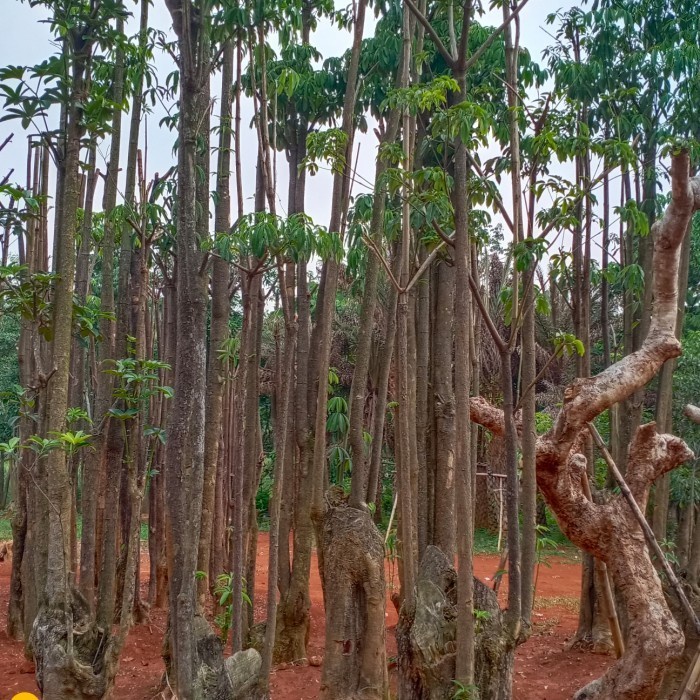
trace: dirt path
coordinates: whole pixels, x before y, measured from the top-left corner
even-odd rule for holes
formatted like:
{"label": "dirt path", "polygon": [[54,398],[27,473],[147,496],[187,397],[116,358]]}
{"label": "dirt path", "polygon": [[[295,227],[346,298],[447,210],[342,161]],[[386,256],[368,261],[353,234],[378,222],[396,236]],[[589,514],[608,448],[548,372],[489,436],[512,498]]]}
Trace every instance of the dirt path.
{"label": "dirt path", "polygon": [[[542,566],[539,575],[534,623],[535,633],[517,652],[514,683],[514,700],[568,700],[575,690],[602,673],[611,661],[609,657],[565,650],[567,643],[575,630],[577,621],[577,602],[580,585],[580,565],[553,556],[548,567]],[[160,655],[162,638],[165,627],[165,611],[155,609],[151,614],[150,623],[132,628],[124,651],[114,696],[115,700],[148,700],[157,698],[163,667]],[[7,700],[20,691],[37,692],[33,676],[33,665],[24,659],[21,645],[9,639],[4,630],[4,617],[8,600],[10,561],[0,562],[0,612],[3,628],[0,632],[0,700]],[[317,700],[321,674],[318,667],[299,665],[273,671],[272,700]],[[324,621],[322,593],[314,556],[311,581],[312,621],[309,656],[323,656]],[[256,618],[264,618],[264,599],[266,586],[267,536],[261,533],[259,542],[256,593]],[[488,583],[498,568],[498,556],[478,556],[475,561],[475,574]],[[389,657],[395,654],[394,629],[397,620],[393,605],[387,604],[387,649]],[[142,571],[148,572],[146,555],[142,558]]]}

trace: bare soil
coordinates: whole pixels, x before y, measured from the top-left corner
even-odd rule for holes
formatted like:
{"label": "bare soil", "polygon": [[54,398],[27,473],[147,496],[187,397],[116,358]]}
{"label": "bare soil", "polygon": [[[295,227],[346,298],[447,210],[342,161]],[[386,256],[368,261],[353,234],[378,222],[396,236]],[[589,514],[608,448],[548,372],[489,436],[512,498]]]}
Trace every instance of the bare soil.
{"label": "bare soil", "polygon": [[[578,562],[552,556],[546,564],[540,567],[533,620],[535,633],[517,650],[514,683],[514,700],[568,700],[576,690],[600,675],[612,661],[611,657],[567,649],[569,641],[576,629],[581,572]],[[163,671],[161,644],[166,622],[164,610],[152,610],[148,624],[136,626],[131,631],[122,658],[114,696],[115,700],[149,700],[158,698]],[[23,657],[23,644],[10,640],[3,628],[0,632],[0,700],[8,700],[21,691],[38,692],[33,675],[34,665]],[[306,663],[273,670],[272,700],[317,700],[321,674],[321,668]],[[312,619],[309,658],[315,664],[323,657],[324,624],[323,601],[316,560],[314,556],[311,581]],[[266,533],[260,533],[258,547],[258,565],[255,604],[256,619],[264,619],[268,541]],[[478,556],[475,561],[475,574],[488,584],[498,569],[498,556]],[[0,562],[0,614],[4,617],[8,600],[11,561]],[[397,620],[394,607],[387,598],[387,652],[391,663],[395,653],[394,628]],[[142,577],[147,578],[148,562],[145,552],[142,556]],[[387,564],[388,580],[399,584],[391,565]],[[147,580],[143,581],[143,597],[147,596]]]}

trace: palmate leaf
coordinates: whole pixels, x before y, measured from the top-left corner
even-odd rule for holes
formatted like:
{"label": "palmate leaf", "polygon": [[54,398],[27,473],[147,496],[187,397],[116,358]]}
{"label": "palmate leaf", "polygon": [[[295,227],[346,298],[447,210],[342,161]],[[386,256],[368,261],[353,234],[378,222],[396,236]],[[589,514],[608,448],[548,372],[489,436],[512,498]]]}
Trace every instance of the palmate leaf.
{"label": "palmate leaf", "polygon": [[120,409],[115,407],[111,407],[108,412],[111,416],[119,420],[129,420],[135,418],[138,414],[138,409],[134,408]]}
{"label": "palmate leaf", "polygon": [[15,454],[19,446],[20,442],[19,437],[12,437],[6,442],[0,443],[0,453],[7,454]]}

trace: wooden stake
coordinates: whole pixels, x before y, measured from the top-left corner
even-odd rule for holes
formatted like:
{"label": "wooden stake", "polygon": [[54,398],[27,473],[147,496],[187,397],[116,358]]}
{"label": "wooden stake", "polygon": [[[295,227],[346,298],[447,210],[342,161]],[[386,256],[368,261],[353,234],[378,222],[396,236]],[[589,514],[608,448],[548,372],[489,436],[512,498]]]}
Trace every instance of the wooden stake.
{"label": "wooden stake", "polygon": [[385,537],[385,541],[384,543],[386,547],[386,545],[390,536],[392,526],[396,511],[398,498],[398,491],[394,497],[392,508],[388,525]]}
{"label": "wooden stake", "polygon": [[500,552],[502,544],[503,524],[503,482],[499,479],[499,515],[498,534],[498,538],[497,551]]}
{"label": "wooden stake", "polygon": [[619,486],[633,513],[644,533],[649,545],[656,555],[663,570],[674,589],[684,610],[692,622],[696,632],[700,637],[700,621],[688,600],[682,587],[659,545],[653,532],[629,488],[607,449],[605,444],[596,428],[592,423],[588,423],[589,430],[601,452],[610,470]]}
{"label": "wooden stake", "polygon": [[676,696],[676,700],[698,700],[700,693],[699,683],[700,679],[700,646],[695,654],[693,662],[690,666],[678,694]]}
{"label": "wooden stake", "polygon": [[496,594],[498,593],[504,572],[506,572],[506,568],[508,556],[508,549],[507,544],[501,553],[498,568],[494,576],[493,583],[493,589]]}
{"label": "wooden stake", "polygon": [[[603,611],[607,618],[614,646],[616,658],[620,658],[624,653],[625,647],[617,613],[615,603],[605,562],[597,558],[594,558],[594,567],[596,579],[602,591],[602,599]],[[588,476],[586,472],[582,476],[582,485],[585,496],[589,501],[593,502]]]}

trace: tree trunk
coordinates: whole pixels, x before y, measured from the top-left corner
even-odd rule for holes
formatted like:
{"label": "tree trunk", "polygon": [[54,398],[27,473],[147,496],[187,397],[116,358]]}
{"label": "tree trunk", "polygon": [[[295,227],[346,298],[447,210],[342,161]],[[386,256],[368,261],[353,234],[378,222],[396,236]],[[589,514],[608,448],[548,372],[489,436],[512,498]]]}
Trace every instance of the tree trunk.
{"label": "tree trunk", "polygon": [[[665,432],[672,432],[673,384],[673,375],[677,362],[674,358],[663,365],[658,379],[656,411],[655,419],[660,431]],[[678,306],[675,332],[679,340],[682,334],[688,285],[689,268],[691,241],[690,231],[692,227],[692,218],[681,248],[678,287]],[[654,496],[653,527],[656,538],[660,541],[664,541],[666,537],[670,483],[670,474],[664,474],[655,485]]]}
{"label": "tree trunk", "polygon": [[[221,643],[214,645],[214,639],[205,620],[197,615],[196,574],[204,481],[207,286],[200,241],[208,219],[208,196],[203,196],[197,173],[203,162],[198,148],[201,142],[208,146],[209,120],[209,84],[211,52],[207,12],[194,12],[189,0],[167,0],[180,48],[180,97],[178,171],[177,246],[177,342],[175,376],[175,400],[169,416],[165,461],[167,546],[169,567],[169,630],[166,660],[170,682],[181,700],[188,700],[208,696],[206,667],[214,669],[216,677],[220,677],[223,667]],[[209,659],[205,649],[214,651]]]}
{"label": "tree trunk", "polygon": [[[457,574],[450,560],[435,546],[428,546],[420,566],[413,601],[407,605],[402,606],[396,631],[398,655],[398,696],[400,700],[446,700],[455,696],[455,666],[457,627]],[[474,671],[474,684],[479,690],[479,696],[485,700],[510,700],[514,653],[514,646],[505,642],[507,637],[503,615],[494,592],[475,577],[474,582],[474,608],[487,613],[476,625]]]}
{"label": "tree trunk", "polygon": [[341,489],[334,487],[327,493],[320,545],[324,551],[323,583],[326,594],[326,642],[321,684],[321,697],[325,700],[386,700],[388,685],[385,644],[385,600],[384,547],[382,539],[368,511],[351,507],[346,501]]}
{"label": "tree trunk", "polygon": [[436,306],[434,312],[433,345],[431,354],[432,366],[432,396],[435,426],[435,470],[433,543],[450,558],[455,552],[454,508],[455,450],[455,411],[452,372],[452,317],[454,306],[454,268],[443,262],[438,265],[437,273]]}
{"label": "tree trunk", "polygon": [[[45,586],[42,592],[38,614],[33,626],[29,643],[35,659],[37,684],[45,695],[57,699],[90,697],[85,681],[80,678],[76,656],[81,650],[80,642],[75,643],[73,631],[75,622],[80,620],[80,615],[74,613],[70,581],[70,540],[71,498],[70,478],[66,454],[62,449],[53,449],[46,458],[46,492],[48,500],[48,538]],[[82,101],[84,97],[88,52],[72,53],[70,105],[67,111],[67,126],[60,170],[62,181],[59,189],[61,214],[56,221],[54,270],[57,274],[53,292],[51,360],[52,372],[47,387],[46,436],[60,434],[65,431],[70,381],[70,364],[75,264],[75,235],[80,194],[80,140],[82,133]]]}
{"label": "tree trunk", "polygon": [[[219,354],[228,335],[229,307],[229,264],[224,260],[215,256],[212,265],[211,281],[212,295],[206,397],[205,460],[204,490],[202,504],[202,517],[197,568],[208,576],[215,500],[217,468],[222,419],[222,400],[224,383],[222,361]],[[228,232],[230,225],[230,194],[231,106],[230,92],[233,81],[233,43],[229,38],[225,45],[223,53],[221,117],[220,122],[219,161],[217,171],[217,193],[215,217],[216,235]],[[200,605],[204,605],[205,593],[213,587],[210,578],[201,578],[197,581]]]}

